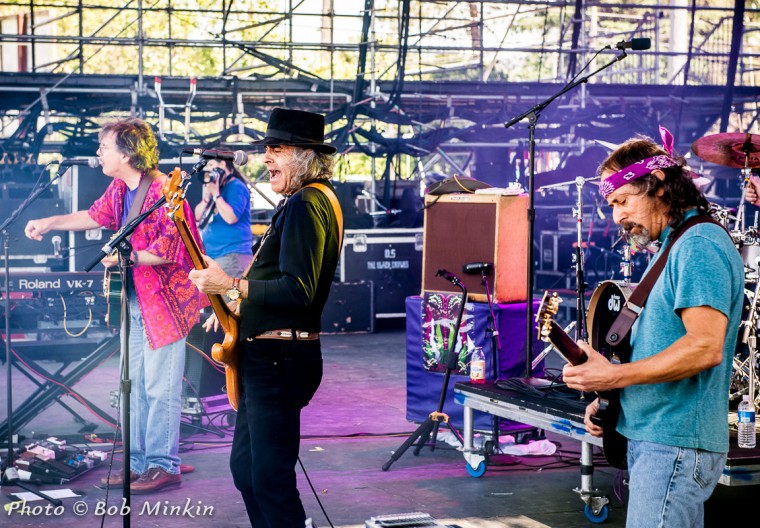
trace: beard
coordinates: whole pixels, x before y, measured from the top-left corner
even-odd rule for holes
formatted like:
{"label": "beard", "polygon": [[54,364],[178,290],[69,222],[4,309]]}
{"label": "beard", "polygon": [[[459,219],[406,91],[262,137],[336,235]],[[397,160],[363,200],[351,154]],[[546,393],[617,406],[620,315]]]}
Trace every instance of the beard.
{"label": "beard", "polygon": [[[630,222],[628,222],[621,225],[619,229],[620,231],[620,236],[630,244],[634,245],[640,248],[646,248],[652,241],[651,233],[642,225]],[[633,233],[632,231],[637,228],[638,233]]]}

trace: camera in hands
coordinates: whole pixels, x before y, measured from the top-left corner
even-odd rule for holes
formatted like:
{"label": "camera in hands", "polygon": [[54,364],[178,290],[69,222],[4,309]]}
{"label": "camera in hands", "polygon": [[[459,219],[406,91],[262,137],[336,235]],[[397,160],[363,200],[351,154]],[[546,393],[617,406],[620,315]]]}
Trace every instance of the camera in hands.
{"label": "camera in hands", "polygon": [[218,182],[224,174],[224,171],[220,168],[216,167],[209,170],[197,173],[197,174],[202,184]]}

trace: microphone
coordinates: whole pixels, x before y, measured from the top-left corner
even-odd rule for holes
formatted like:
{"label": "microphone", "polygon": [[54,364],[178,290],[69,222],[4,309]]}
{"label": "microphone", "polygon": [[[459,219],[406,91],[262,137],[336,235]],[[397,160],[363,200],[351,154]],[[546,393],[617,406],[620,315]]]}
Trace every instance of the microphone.
{"label": "microphone", "polygon": [[627,41],[621,41],[615,44],[615,48],[622,50],[628,49],[635,50],[647,50],[651,48],[651,38],[634,38]]}
{"label": "microphone", "polygon": [[67,166],[88,166],[91,168],[96,168],[100,166],[99,158],[94,157],[87,158],[79,158],[65,159],[60,162],[60,167]]}
{"label": "microphone", "polygon": [[54,257],[57,258],[61,258],[62,256],[61,249],[61,245],[62,239],[60,236],[56,235],[54,236],[53,236],[51,240],[53,247]]}
{"label": "microphone", "polygon": [[492,263],[484,262],[473,262],[462,265],[462,272],[466,274],[473,274],[488,273],[492,269],[493,265]]}
{"label": "microphone", "polygon": [[436,272],[436,276],[440,276],[453,284],[457,285],[461,282],[459,278],[455,275],[451,273],[444,269],[440,269]]}
{"label": "microphone", "polygon": [[237,166],[242,166],[246,164],[248,160],[248,156],[246,152],[239,150],[233,152],[227,151],[223,151],[194,148],[183,148],[182,152],[199,156],[203,158],[230,161]]}

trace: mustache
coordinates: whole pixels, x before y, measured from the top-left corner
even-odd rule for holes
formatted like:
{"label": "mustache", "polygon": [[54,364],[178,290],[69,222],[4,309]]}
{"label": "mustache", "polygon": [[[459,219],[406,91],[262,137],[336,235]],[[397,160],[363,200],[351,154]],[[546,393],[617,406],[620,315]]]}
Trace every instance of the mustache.
{"label": "mustache", "polygon": [[626,233],[631,233],[631,231],[635,228],[640,228],[640,230],[644,230],[644,226],[640,224],[632,222],[625,222],[619,226],[619,230],[621,234]]}

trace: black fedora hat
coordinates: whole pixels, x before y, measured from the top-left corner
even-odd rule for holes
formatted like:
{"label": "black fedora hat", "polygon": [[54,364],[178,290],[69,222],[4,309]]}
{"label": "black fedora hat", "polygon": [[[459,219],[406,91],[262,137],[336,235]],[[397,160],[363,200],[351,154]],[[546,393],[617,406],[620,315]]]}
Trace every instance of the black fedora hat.
{"label": "black fedora hat", "polygon": [[294,146],[313,149],[318,152],[330,154],[336,152],[337,148],[324,142],[324,116],[316,113],[277,107],[273,109],[268,121],[265,137],[260,140],[252,141],[252,145],[261,145],[266,146],[281,145]]}

